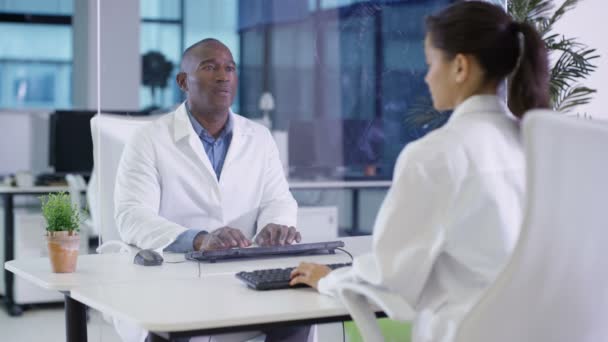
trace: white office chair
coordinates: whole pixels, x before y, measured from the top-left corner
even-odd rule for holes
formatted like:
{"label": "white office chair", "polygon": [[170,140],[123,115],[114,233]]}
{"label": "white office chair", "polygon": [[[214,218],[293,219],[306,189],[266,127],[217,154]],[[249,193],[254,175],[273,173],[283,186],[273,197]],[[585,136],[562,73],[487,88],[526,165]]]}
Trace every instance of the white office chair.
{"label": "white office chair", "polygon": [[608,209],[605,198],[608,194],[608,124],[565,116],[547,111],[531,111],[522,123],[528,168],[527,177],[528,184],[526,213],[520,237],[512,258],[497,280],[461,324],[456,340],[464,342],[493,341],[511,341],[592,342],[608,340],[608,272]]}
{"label": "white office chair", "polygon": [[90,211],[95,231],[101,236],[101,243],[98,249],[99,253],[110,250],[115,245],[122,251],[128,251],[123,244],[118,243],[121,239],[114,218],[114,186],[119,162],[125,145],[138,128],[157,118],[152,116],[134,117],[105,114],[101,114],[94,117],[91,121],[91,130],[93,142],[94,170],[89,184],[87,196],[89,200]]}
{"label": "white office chair", "polygon": [[89,237],[94,233],[93,231],[92,222],[88,213],[88,209],[86,205],[86,200],[82,193],[87,187],[86,183],[82,175],[76,174],[68,174],[64,177],[67,183],[72,206],[74,206],[79,210],[81,220],[79,229],[80,241],[80,249],[83,254],[88,254],[88,245]]}
{"label": "white office chair", "polygon": [[[114,192],[116,175],[120,159],[125,145],[133,135],[140,127],[156,118],[154,117],[133,117],[105,114],[99,114],[91,119],[91,129],[93,144],[94,167],[87,191],[87,197],[89,204],[89,209],[94,231],[100,236],[101,243],[97,250],[98,253],[118,252],[135,254],[137,249],[122,242],[114,218]],[[104,314],[103,318],[106,322],[113,323],[117,332],[124,341],[143,341],[147,335],[146,331],[126,321],[122,321]]]}

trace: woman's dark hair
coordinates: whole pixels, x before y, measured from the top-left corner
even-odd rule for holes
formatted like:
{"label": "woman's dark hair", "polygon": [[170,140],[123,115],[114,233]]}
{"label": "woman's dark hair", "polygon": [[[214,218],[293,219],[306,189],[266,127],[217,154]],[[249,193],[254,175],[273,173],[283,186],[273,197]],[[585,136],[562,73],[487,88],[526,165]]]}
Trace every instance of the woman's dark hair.
{"label": "woman's dark hair", "polygon": [[486,81],[499,81],[510,75],[508,106],[514,115],[521,118],[526,111],[535,108],[549,108],[549,81],[548,58],[544,43],[535,28],[529,24],[514,21],[501,7],[480,1],[467,1],[456,3],[426,18],[426,27],[432,45],[442,51],[450,60],[458,53],[474,55],[485,72]]}

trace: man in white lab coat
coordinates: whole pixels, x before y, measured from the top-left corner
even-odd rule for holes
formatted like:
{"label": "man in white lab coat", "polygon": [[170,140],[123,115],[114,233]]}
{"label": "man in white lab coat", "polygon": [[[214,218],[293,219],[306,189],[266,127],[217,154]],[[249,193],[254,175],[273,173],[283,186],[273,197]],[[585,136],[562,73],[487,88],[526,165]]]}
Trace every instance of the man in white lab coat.
{"label": "man in white lab coat", "polygon": [[[139,130],[126,146],[118,169],[115,194],[115,217],[122,240],[142,248],[163,249],[175,252],[218,249],[249,246],[254,242],[260,245],[273,245],[290,244],[302,240],[296,229],[297,205],[289,190],[275,143],[268,129],[234,113],[230,110],[238,85],[235,62],[229,49],[216,39],[205,39],[189,47],[183,54],[180,73],[176,77],[177,84],[187,95],[186,101],[173,112],[166,115]],[[295,334],[308,334],[307,329],[296,329]]]}

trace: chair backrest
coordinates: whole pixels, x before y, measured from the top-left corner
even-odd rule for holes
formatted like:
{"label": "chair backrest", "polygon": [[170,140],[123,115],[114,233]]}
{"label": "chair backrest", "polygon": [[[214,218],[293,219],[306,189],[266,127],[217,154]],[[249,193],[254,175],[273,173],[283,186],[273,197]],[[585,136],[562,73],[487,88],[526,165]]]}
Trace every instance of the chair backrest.
{"label": "chair backrest", "polygon": [[527,114],[522,125],[527,164],[527,202],[525,216],[519,240],[511,260],[497,279],[463,321],[458,331],[456,341],[463,342],[498,341],[514,341],[591,342],[608,340],[608,255],[608,206],[603,198],[608,196],[608,124],[565,116],[554,112],[537,110]]}
{"label": "chair backrest", "polygon": [[101,113],[91,120],[91,129],[93,141],[94,171],[89,183],[88,194],[91,216],[97,231],[100,235],[102,243],[114,240],[121,240],[114,218],[114,189],[117,170],[124,146],[139,128],[157,117],[134,117],[106,114]]}

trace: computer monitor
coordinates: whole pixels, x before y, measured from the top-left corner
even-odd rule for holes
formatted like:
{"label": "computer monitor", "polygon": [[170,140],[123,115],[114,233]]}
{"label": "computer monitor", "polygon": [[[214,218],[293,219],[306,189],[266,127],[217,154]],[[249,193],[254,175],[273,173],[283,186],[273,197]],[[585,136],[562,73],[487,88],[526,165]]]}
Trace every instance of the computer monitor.
{"label": "computer monitor", "polygon": [[93,166],[93,156],[92,141],[90,125],[90,120],[96,113],[95,111],[61,110],[57,110],[50,116],[49,153],[49,164],[54,168],[54,172],[62,174],[69,173],[90,174]]}
{"label": "computer monitor", "polygon": [[[97,113],[95,110],[57,110],[50,115],[49,124],[49,166],[53,167],[54,173],[59,175],[73,173],[88,175],[92,172],[93,164],[93,151],[90,121]],[[151,114],[143,111],[109,110],[102,110],[101,113],[106,114],[112,114],[130,116],[146,116]]]}

